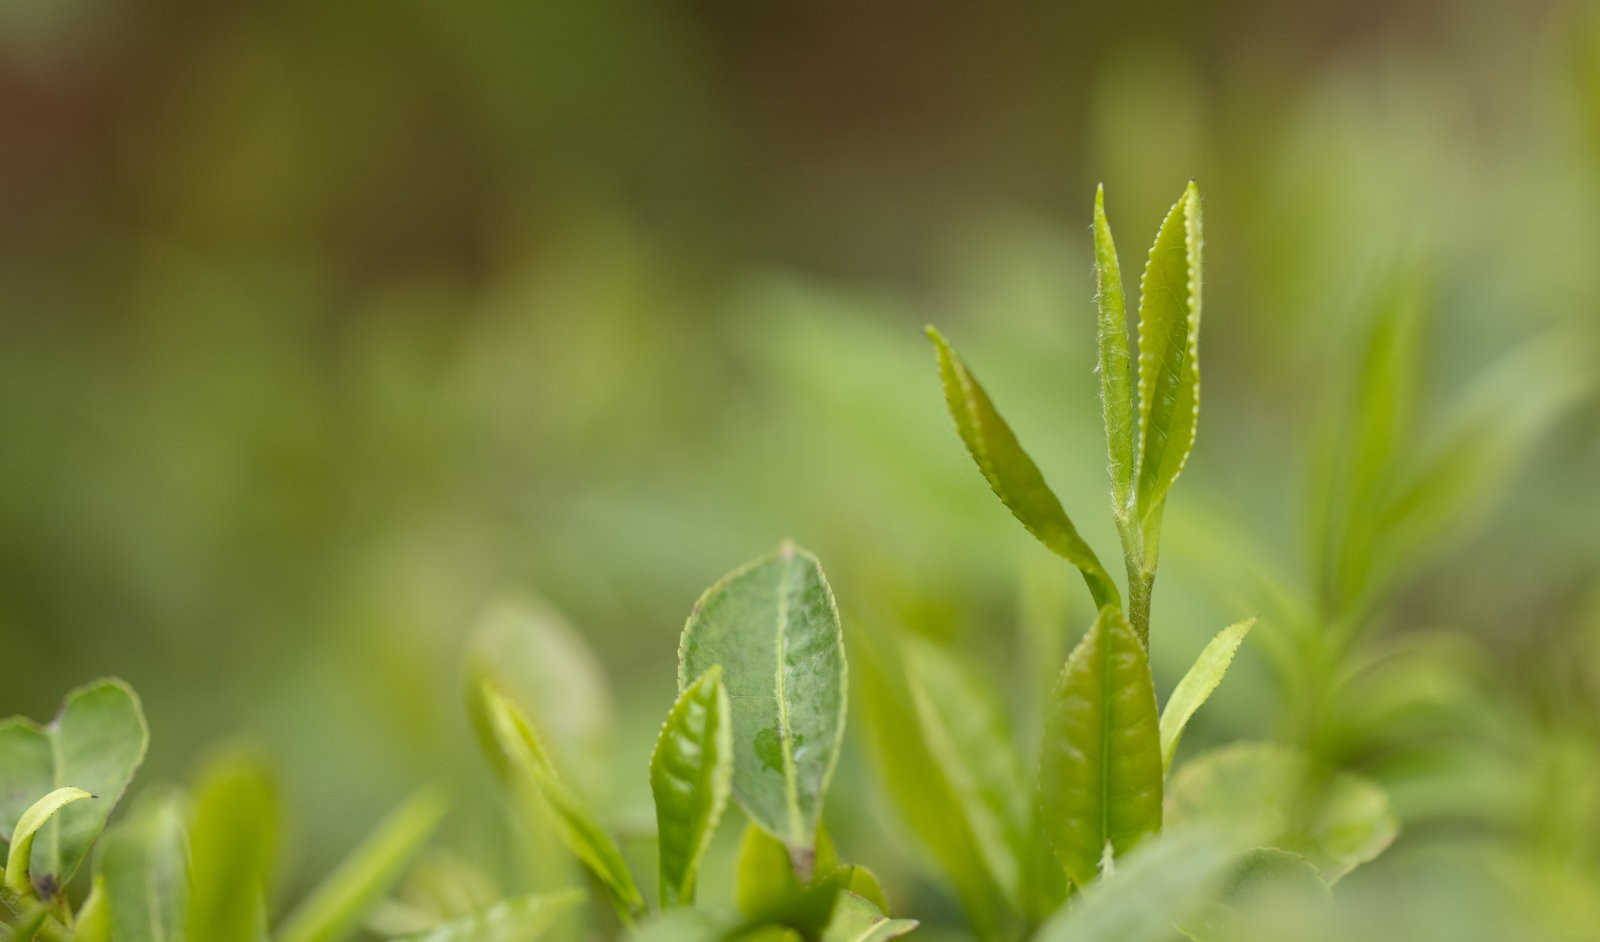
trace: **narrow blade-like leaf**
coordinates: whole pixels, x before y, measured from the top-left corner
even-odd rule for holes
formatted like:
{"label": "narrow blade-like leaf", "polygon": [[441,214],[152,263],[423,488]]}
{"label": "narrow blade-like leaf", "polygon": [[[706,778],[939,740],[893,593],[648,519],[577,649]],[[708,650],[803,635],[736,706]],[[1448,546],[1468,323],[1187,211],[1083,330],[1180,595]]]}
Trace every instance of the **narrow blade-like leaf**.
{"label": "narrow blade-like leaf", "polygon": [[[94,798],[90,793],[80,788],[68,786],[51,791],[26,809],[18,819],[12,834],[6,867],[5,886],[18,893],[28,893],[33,891],[29,873],[29,860],[35,835],[52,817],[72,802]],[[47,899],[54,895],[54,884],[41,888],[40,896]]]}
{"label": "narrow blade-like leaf", "polygon": [[55,789],[69,785],[87,790],[99,800],[78,802],[64,808],[45,823],[34,842],[29,870],[35,883],[63,887],[75,873],[144,758],[148,743],[148,731],[138,698],[130,687],[120,680],[106,678],[69,692],[57,717],[44,727],[20,716],[0,721],[0,827],[9,827],[29,804]]}
{"label": "narrow blade-like leaf", "polygon": [[566,890],[509,899],[491,906],[479,913],[447,922],[426,931],[399,937],[393,942],[535,942],[553,927],[565,914],[583,903],[583,893],[578,890]]}
{"label": "narrow blade-like leaf", "polygon": [[554,818],[559,835],[568,850],[590,869],[607,889],[618,912],[628,919],[645,910],[644,900],[613,838],[596,822],[587,806],[564,785],[526,716],[510,699],[486,683],[481,689],[498,747],[513,775],[512,786],[534,800],[542,801]]}
{"label": "narrow blade-like leaf", "polygon": [[962,811],[961,799],[946,770],[922,737],[920,721],[900,671],[891,671],[871,647],[862,646],[857,659],[862,666],[859,693],[863,697],[866,730],[870,747],[866,750],[896,814],[929,861],[953,887],[976,933],[982,939],[1010,934],[1008,923],[1015,908],[986,866],[979,842]]}
{"label": "narrow blade-like leaf", "polygon": [[1162,819],[1162,771],[1155,697],[1145,649],[1120,610],[1109,606],[1102,609],[1088,633],[1070,655],[1055,688],[1046,722],[1040,769],[1041,821],[1068,875],[1081,888],[1098,876],[1108,850],[1120,855],[1160,828]]}
{"label": "narrow blade-like leaf", "polygon": [[1094,247],[1096,267],[1098,320],[1098,365],[1103,420],[1108,446],[1108,468],[1111,479],[1114,509],[1119,519],[1129,512],[1133,472],[1133,403],[1130,353],[1124,291],[1118,258],[1104,206],[1104,189],[1097,188],[1094,212]]}
{"label": "narrow blade-like leaf", "polygon": [[[182,942],[189,938],[184,930],[188,877],[184,831],[184,812],[180,795],[169,793],[156,798],[141,800],[132,816],[107,833],[96,860],[97,882],[103,882],[112,938],[118,942]],[[234,942],[246,942],[250,937],[245,935]]]}
{"label": "narrow blade-like leaf", "polygon": [[1181,472],[1194,443],[1197,429],[1199,404],[1198,340],[1201,314],[1201,267],[1202,233],[1198,191],[1192,182],[1166,217],[1152,246],[1141,284],[1139,336],[1139,449],[1136,499],[1140,518],[1147,520],[1161,508],[1166,493]]}
{"label": "narrow blade-like leaf", "polygon": [[679,689],[715,665],[722,665],[723,680],[732,703],[733,793],[750,817],[800,855],[812,849],[827,785],[841,750],[846,704],[846,663],[839,617],[832,593],[816,557],[787,542],[774,554],[755,561],[726,576],[699,599],[685,626],[680,643]]}
{"label": "narrow blade-like leaf", "polygon": [[324,882],[288,916],[277,936],[278,942],[335,942],[355,931],[364,913],[402,876],[407,865],[445,815],[446,803],[439,793],[427,789],[411,797],[377,826],[370,836],[349,855]]}
{"label": "narrow blade-like leaf", "polygon": [[935,346],[947,405],[962,439],[985,479],[1007,508],[1045,546],[1079,568],[1097,605],[1119,604],[1120,595],[1114,583],[1088,544],[1084,541],[1031,458],[1026,453],[977,380],[939,332],[930,326],[927,331]]}
{"label": "narrow blade-like leaf", "polygon": [[976,842],[984,864],[1015,905],[1020,903],[1029,813],[1026,781],[1008,722],[1000,705],[953,657],[930,643],[912,640],[904,648],[908,689],[919,723],[922,738],[941,767],[959,802],[960,812]]}
{"label": "narrow blade-like leaf", "polygon": [[187,907],[187,942],[238,942],[259,937],[264,917],[266,894],[275,864],[280,814],[276,784],[260,759],[243,752],[220,757],[207,764],[195,785],[189,832],[193,876]]}
{"label": "narrow blade-like leaf", "polygon": [[1241,643],[1256,621],[1251,618],[1226,627],[1209,642],[1170,696],[1160,718],[1160,735],[1163,770],[1169,770],[1180,738],[1188,721],[1220,683]]}
{"label": "narrow blade-like leaf", "polygon": [[713,666],[680,695],[663,725],[650,763],[650,780],[656,808],[660,867],[660,892],[663,906],[694,902],[697,868],[720,820],[730,791],[732,772],[731,709],[719,666]]}

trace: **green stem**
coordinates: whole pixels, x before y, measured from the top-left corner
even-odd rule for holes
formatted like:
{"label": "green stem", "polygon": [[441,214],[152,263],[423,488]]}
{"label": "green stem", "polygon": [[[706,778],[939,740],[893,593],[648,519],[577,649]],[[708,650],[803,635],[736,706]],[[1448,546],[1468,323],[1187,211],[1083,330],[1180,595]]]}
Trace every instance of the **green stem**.
{"label": "green stem", "polygon": [[1123,545],[1128,585],[1128,619],[1136,634],[1148,651],[1148,641],[1151,598],[1155,573],[1144,566],[1145,559],[1142,528],[1133,521],[1132,516],[1116,513],[1115,519]]}

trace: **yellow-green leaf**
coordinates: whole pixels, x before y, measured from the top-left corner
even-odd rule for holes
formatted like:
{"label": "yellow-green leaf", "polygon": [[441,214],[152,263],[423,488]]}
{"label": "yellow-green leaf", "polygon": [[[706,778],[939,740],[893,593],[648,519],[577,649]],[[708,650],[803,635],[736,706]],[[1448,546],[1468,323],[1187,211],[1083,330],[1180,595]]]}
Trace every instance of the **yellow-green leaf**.
{"label": "yellow-green leaf", "polygon": [[1199,194],[1192,181],[1165,219],[1152,246],[1141,283],[1139,334],[1139,440],[1136,500],[1140,519],[1147,521],[1161,509],[1167,491],[1180,474],[1196,439],[1199,407],[1198,341],[1201,315],[1201,271],[1202,233]]}
{"label": "yellow-green leaf", "polygon": [[1104,189],[1102,185],[1096,192],[1093,229],[1097,284],[1098,332],[1098,364],[1103,422],[1107,438],[1109,472],[1112,484],[1113,504],[1119,519],[1129,513],[1133,471],[1133,401],[1130,352],[1124,290],[1117,253],[1104,207]]}
{"label": "yellow-green leaf", "polygon": [[719,666],[711,667],[679,696],[661,729],[650,765],[650,779],[657,817],[662,906],[693,902],[698,865],[722,816],[730,790],[732,771],[731,709]]}
{"label": "yellow-green leaf", "polygon": [[1026,453],[975,377],[938,331],[930,326],[926,331],[935,345],[947,405],[962,439],[978,467],[997,496],[1032,535],[1080,570],[1097,605],[1120,604],[1120,595],[1114,583],[1088,544],[1084,541],[1031,458]]}
{"label": "yellow-green leaf", "polygon": [[876,903],[852,891],[848,891],[841,894],[834,906],[832,917],[822,933],[822,942],[884,942],[907,934],[918,926],[918,921],[913,919],[898,919],[887,917]]}
{"label": "yellow-green leaf", "polygon": [[1160,735],[1163,770],[1169,769],[1180,738],[1188,721],[1220,683],[1241,643],[1256,621],[1251,618],[1226,627],[1209,642],[1170,696],[1160,718]]}
{"label": "yellow-green leaf", "polygon": [[[55,814],[70,803],[95,797],[84,789],[68,786],[55,789],[37,800],[22,813],[13,829],[6,867],[5,886],[21,895],[35,892],[29,876],[29,861],[35,835]],[[48,901],[58,887],[50,883],[37,894]]]}
{"label": "yellow-green leaf", "polygon": [[233,752],[214,759],[202,771],[194,787],[188,835],[193,874],[188,900],[186,942],[238,942],[259,937],[264,917],[266,896],[276,858],[280,813],[276,785],[262,760],[247,752]]}
{"label": "yellow-green leaf", "polygon": [[596,822],[587,806],[565,786],[528,719],[517,705],[487,682],[480,689],[498,748],[512,774],[511,785],[527,798],[543,802],[554,818],[559,835],[568,850],[593,872],[607,890],[620,915],[630,919],[645,909],[644,900],[613,838]]}
{"label": "yellow-green leaf", "polygon": [[1145,649],[1120,609],[1106,606],[1069,657],[1054,690],[1046,720],[1040,767],[1041,822],[1070,878],[1081,888],[1095,879],[1108,855],[1125,853],[1146,836],[1160,830],[1162,818],[1162,771],[1155,697]]}
{"label": "yellow-green leaf", "polygon": [[348,856],[324,882],[287,917],[276,938],[278,942],[335,942],[354,932],[364,914],[399,880],[408,864],[444,817],[447,805],[439,793],[430,789],[413,795],[376,827],[372,834]]}

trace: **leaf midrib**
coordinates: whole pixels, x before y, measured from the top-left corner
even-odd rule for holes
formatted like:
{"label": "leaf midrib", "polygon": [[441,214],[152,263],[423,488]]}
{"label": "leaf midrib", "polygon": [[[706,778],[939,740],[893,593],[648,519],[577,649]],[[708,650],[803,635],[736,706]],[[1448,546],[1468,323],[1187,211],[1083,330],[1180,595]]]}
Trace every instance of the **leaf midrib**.
{"label": "leaf midrib", "polygon": [[793,559],[793,554],[780,558],[777,585],[775,661],[776,659],[775,688],[779,725],[781,755],[783,760],[785,799],[789,818],[790,840],[804,841],[804,826],[799,804],[797,773],[793,751],[793,736],[785,683],[785,670],[789,599],[788,586]]}

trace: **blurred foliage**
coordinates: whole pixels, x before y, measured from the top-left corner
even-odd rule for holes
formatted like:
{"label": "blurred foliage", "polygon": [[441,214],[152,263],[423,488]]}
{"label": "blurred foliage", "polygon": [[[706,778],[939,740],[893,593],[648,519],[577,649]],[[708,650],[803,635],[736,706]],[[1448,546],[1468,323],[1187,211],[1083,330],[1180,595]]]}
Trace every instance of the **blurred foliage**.
{"label": "blurred foliage", "polygon": [[[1168,534],[1153,667],[1163,696],[1217,625],[1260,614],[1228,682],[1191,726],[1181,754],[1240,737],[1300,740],[1390,789],[1403,822],[1395,848],[1342,883],[1323,924],[1288,923],[1266,893],[1246,917],[1271,938],[1581,938],[1597,917],[1590,887],[1600,870],[1600,541],[1600,409],[1593,394],[1600,297],[1600,17],[1584,2],[1217,3],[967,7],[931,5],[430,2],[237,5],[175,0],[0,3],[0,642],[11,671],[3,714],[47,715],[63,689],[114,671],[142,691],[154,734],[146,780],[186,780],[205,745],[244,732],[279,764],[288,824],[281,899],[292,899],[420,780],[485,799],[457,803],[447,842],[510,892],[563,884],[540,868],[538,831],[508,836],[460,698],[470,631],[512,597],[591,649],[619,715],[571,732],[595,805],[627,835],[650,828],[647,756],[672,687],[675,636],[696,593],[735,562],[792,535],[825,559],[852,639],[886,659],[905,632],[962,652],[1026,738],[1037,736],[1039,675],[1049,676],[1091,617],[1068,573],[1015,529],[968,468],[941,408],[921,323],[949,327],[1068,506],[1093,506],[1105,484],[1094,403],[1089,203],[1103,179],[1129,232],[1151,231],[1185,178],[1207,192],[1206,418]],[[827,809],[833,835],[933,937],[966,918],[900,836],[876,790],[857,713]],[[1469,429],[1481,428],[1482,483],[1405,545],[1383,543],[1365,512]],[[1368,398],[1405,414],[1361,416],[1361,387],[1384,313],[1414,303],[1405,384]],[[728,885],[738,836],[724,826],[703,866],[704,887]],[[1306,508],[1342,516],[1338,545],[1320,544]],[[1097,548],[1116,546],[1110,522],[1088,518],[1082,535]],[[1368,569],[1340,546],[1406,554]],[[621,848],[646,873],[653,848]],[[1326,604],[1361,584],[1359,605]]]}

